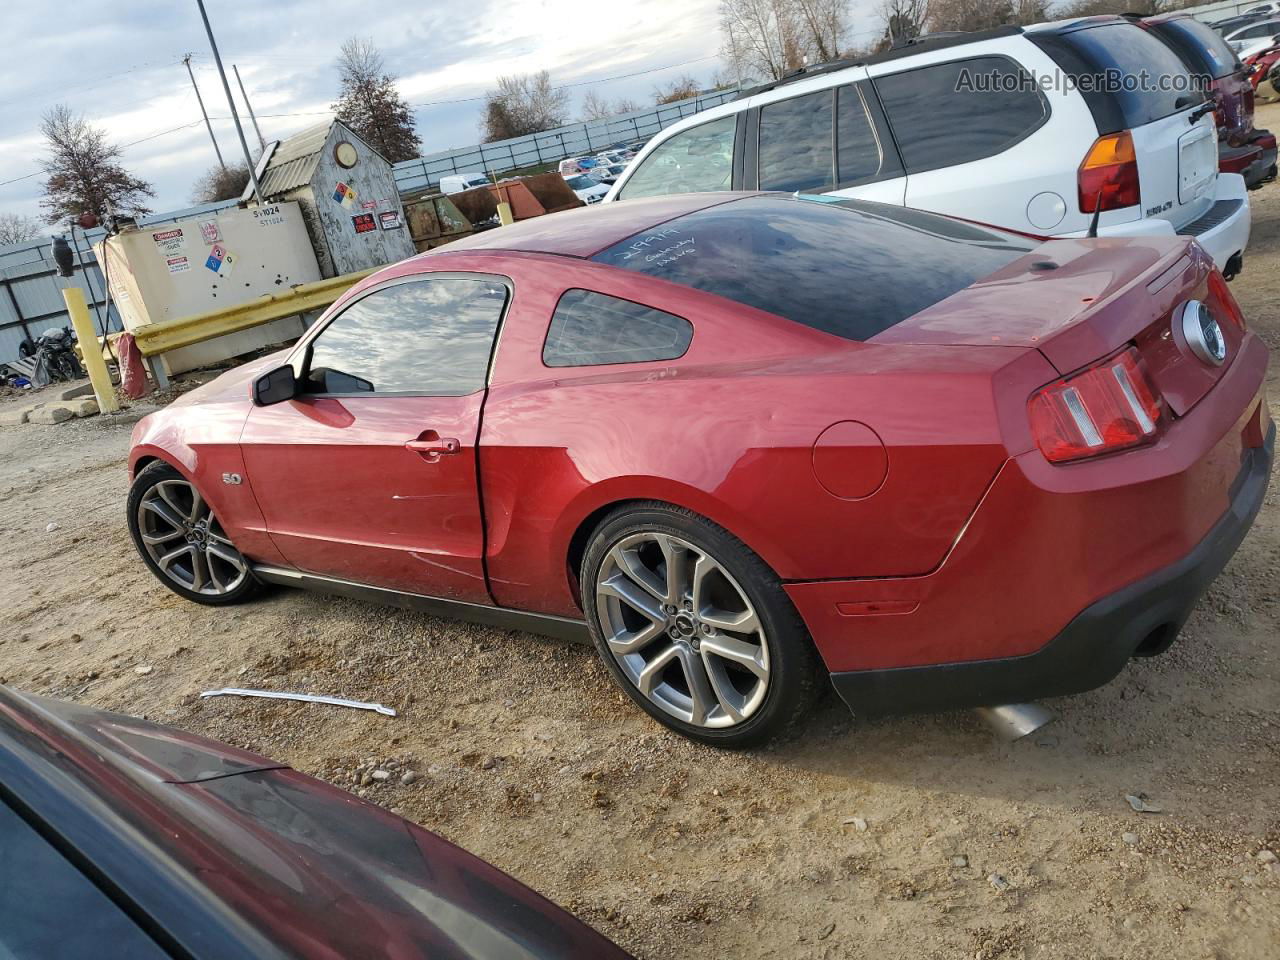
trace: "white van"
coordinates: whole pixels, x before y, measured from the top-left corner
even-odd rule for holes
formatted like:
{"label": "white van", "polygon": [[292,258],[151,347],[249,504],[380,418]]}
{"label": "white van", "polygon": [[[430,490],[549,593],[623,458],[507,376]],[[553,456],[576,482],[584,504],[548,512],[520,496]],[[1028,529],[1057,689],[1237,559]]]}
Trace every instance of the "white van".
{"label": "white van", "polygon": [[483,172],[470,172],[466,173],[446,175],[442,177],[439,183],[439,190],[445,194],[452,194],[482,186],[488,186],[491,182],[490,178]]}
{"label": "white van", "polygon": [[[1182,61],[1157,36],[1120,17],[1097,17],[1028,27],[1005,27],[978,33],[936,35],[867,59],[824,65],[748,92],[745,97],[686,118],[653,138],[610,190],[606,202],[656,194],[733,189],[761,189],[833,194],[904,205],[1039,235],[1083,236],[1097,211],[1099,236],[1193,235],[1229,277],[1240,269],[1252,222],[1243,177],[1220,172],[1212,101],[1196,88]],[[1109,71],[1126,78],[1147,74],[1150,89],[1105,81]]]}

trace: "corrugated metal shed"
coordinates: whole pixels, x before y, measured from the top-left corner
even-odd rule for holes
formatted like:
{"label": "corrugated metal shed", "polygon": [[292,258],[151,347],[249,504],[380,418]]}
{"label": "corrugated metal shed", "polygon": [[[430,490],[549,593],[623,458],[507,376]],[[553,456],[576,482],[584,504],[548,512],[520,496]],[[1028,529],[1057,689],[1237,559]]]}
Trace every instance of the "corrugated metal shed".
{"label": "corrugated metal shed", "polygon": [[[307,129],[278,143],[271,155],[266,168],[259,178],[261,192],[264,200],[269,200],[298,187],[309,183],[319,163],[323,149],[334,121],[332,119]],[[247,191],[247,196],[252,196],[251,187]]]}

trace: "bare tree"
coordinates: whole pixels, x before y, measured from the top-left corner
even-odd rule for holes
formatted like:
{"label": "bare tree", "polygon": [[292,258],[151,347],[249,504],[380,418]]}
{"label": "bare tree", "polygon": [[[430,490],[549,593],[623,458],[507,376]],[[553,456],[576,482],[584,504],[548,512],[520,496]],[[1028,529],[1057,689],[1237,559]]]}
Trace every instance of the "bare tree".
{"label": "bare tree", "polygon": [[880,46],[887,49],[898,43],[915,38],[923,34],[929,17],[929,0],[882,0],[878,12],[884,24],[885,34]]}
{"label": "bare tree", "polygon": [[43,225],[37,218],[15,213],[0,213],[0,247],[18,244],[33,240],[41,236],[43,232]]}
{"label": "bare tree", "polygon": [[584,97],[581,112],[581,118],[585,121],[604,119],[622,114],[633,112],[639,108],[635,102],[625,98],[611,102],[601,97],[594,91],[589,91]]}
{"label": "bare tree", "polygon": [[701,91],[701,86],[697,80],[687,74],[680,77],[664,86],[654,87],[653,95],[655,104],[660,105],[689,99],[698,95]]}
{"label": "bare tree", "polygon": [[1153,15],[1165,9],[1182,5],[1178,3],[1163,5],[1154,0],[1072,0],[1054,12],[1055,16],[1064,19],[1108,14],[1137,13],[1144,15]]}
{"label": "bare tree", "polygon": [[802,42],[806,44],[806,52],[813,62],[822,63],[837,59],[849,26],[847,0],[794,0],[797,19],[800,25]]}
{"label": "bare tree", "polygon": [[739,77],[759,72],[775,80],[804,66],[837,59],[849,25],[849,0],[719,0],[722,40],[721,54]]}
{"label": "bare tree", "polygon": [[332,106],[335,114],[392,163],[414,158],[421,152],[421,142],[415,130],[416,120],[408,105],[395,86],[395,77],[386,71],[384,61],[369,39],[352,37],[343,44],[337,63],[341,86],[338,100]]}
{"label": "bare tree", "polygon": [[243,162],[224,167],[219,165],[212,166],[193,186],[192,202],[199,204],[239,198],[250,180],[248,166]]}
{"label": "bare tree", "polygon": [[929,9],[929,26],[931,31],[971,31],[989,29],[1008,24],[1022,25],[1038,22],[1046,19],[1051,0],[932,0]]}
{"label": "bare tree", "polygon": [[740,74],[761,73],[772,79],[779,79],[802,64],[797,59],[798,47],[795,41],[796,27],[792,0],[720,0],[722,43],[721,55]]}
{"label": "bare tree", "polygon": [[552,88],[548,72],[544,70],[536,74],[515,75],[499,77],[496,89],[486,93],[482,129],[484,143],[532,134],[564,125],[567,121],[569,96],[565,90]]}
{"label": "bare tree", "polygon": [[121,164],[121,148],[107,142],[105,133],[65,105],[58,104],[43,115],[40,128],[51,154],[41,162],[46,175],[45,195],[41,202],[48,223],[55,224],[88,212],[102,220],[109,209],[137,216],[151,211],[141,203],[146,198],[155,196],[151,185],[127,172]]}

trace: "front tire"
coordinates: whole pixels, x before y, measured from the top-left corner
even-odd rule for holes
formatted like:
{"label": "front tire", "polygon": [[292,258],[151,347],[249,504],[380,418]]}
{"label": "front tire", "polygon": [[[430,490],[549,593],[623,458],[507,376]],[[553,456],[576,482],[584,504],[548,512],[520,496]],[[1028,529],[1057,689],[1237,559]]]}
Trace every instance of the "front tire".
{"label": "front tire", "polygon": [[213,512],[195,486],[173,467],[163,462],[154,462],[139,473],[130,489],[127,504],[129,530],[139,554],[152,573],[169,589],[188,600],[207,605],[229,605],[248,599],[260,590],[260,582],[254,577],[247,561],[226,536]]}
{"label": "front tire", "polygon": [[691,739],[725,748],[751,747],[794,730],[810,710],[820,691],[819,663],[805,627],[777,577],[762,559],[725,529],[683,508],[648,502],[621,510],[602,521],[585,552],[580,575],[583,606],[595,645],[607,668],[633,701],[662,724]]}

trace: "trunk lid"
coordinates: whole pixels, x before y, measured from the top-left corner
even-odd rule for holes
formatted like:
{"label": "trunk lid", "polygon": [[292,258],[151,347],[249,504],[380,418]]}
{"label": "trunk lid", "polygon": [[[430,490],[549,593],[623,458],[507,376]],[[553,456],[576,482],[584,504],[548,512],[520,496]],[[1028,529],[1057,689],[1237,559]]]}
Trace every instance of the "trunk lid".
{"label": "trunk lid", "polygon": [[[1227,319],[1227,310],[1210,286],[1213,262],[1197,245],[1185,238],[1052,239],[993,274],[956,293],[875,337],[873,342],[969,346],[1035,347],[1064,376],[1104,358],[1132,342],[1137,345],[1150,379],[1176,416],[1186,413],[1214,385],[1239,348],[1244,333]],[[1228,350],[1228,362],[1215,368],[1192,356],[1174,322],[1183,303],[1194,298],[1210,304],[1219,318]]]}

